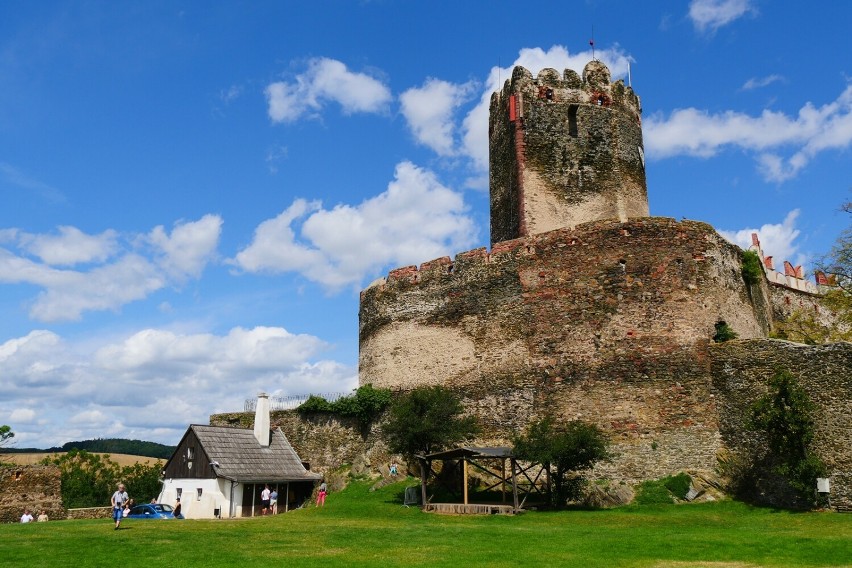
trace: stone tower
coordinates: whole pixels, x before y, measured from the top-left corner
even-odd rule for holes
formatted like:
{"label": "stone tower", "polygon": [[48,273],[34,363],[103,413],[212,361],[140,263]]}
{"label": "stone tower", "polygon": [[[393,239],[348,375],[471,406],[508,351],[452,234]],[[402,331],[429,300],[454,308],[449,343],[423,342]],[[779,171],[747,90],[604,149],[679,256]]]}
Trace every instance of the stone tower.
{"label": "stone tower", "polygon": [[611,218],[625,220],[649,215],[641,124],[641,108],[638,96],[620,80],[612,84],[609,69],[600,61],[591,61],[584,68],[582,78],[573,70],[566,69],[562,77],[553,69],[544,69],[535,77],[524,67],[515,67],[511,79],[506,81],[503,90],[492,94],[489,119],[491,244],[588,222]]}

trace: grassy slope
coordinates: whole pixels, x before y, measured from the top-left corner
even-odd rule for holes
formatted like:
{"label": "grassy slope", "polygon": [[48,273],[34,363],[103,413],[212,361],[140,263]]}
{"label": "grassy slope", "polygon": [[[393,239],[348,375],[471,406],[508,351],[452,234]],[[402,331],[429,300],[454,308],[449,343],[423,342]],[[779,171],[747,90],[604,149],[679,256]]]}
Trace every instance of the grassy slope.
{"label": "grassy slope", "polygon": [[118,552],[126,561],[143,561],[147,565],[196,566],[241,566],[289,561],[299,566],[488,566],[549,565],[593,567],[652,567],[851,566],[852,558],[852,515],[825,513],[792,513],[750,508],[734,502],[681,506],[632,507],[603,511],[532,512],[517,517],[439,516],[400,506],[403,483],[370,493],[365,484],[354,484],[344,492],[330,495],[325,509],[310,508],[272,517],[239,520],[125,521],[122,530],[113,532],[110,521],[72,521],[0,526],[0,555],[3,565],[75,566],[79,567],[112,565]]}

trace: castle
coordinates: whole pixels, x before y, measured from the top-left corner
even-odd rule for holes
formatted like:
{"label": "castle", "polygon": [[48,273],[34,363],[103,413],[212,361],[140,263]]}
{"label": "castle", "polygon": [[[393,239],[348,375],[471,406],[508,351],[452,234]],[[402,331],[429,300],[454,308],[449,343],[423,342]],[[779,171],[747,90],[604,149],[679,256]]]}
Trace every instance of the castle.
{"label": "castle", "polygon": [[[800,269],[789,267],[783,276],[773,271],[772,257],[764,257],[755,236],[753,248],[763,260],[766,278],[749,284],[742,276],[742,249],[726,241],[707,223],[649,216],[639,97],[621,81],[612,82],[607,66],[592,60],[581,74],[544,69],[536,76],[518,66],[501,91],[492,94],[489,120],[490,154],[491,250],[478,249],[395,270],[362,292],[359,315],[359,382],[397,389],[440,383],[457,391],[484,427],[481,444],[506,444],[533,419],[546,414],[595,422],[609,434],[616,458],[596,468],[594,475],[631,482],[662,477],[681,470],[710,471],[717,467],[719,457],[749,442],[744,422],[750,402],[766,390],[766,382],[778,366],[790,369],[807,389],[819,410],[815,449],[831,470],[831,503],[838,508],[852,508],[852,345],[845,343],[814,347],[767,339],[774,326],[797,309],[813,310],[820,318],[832,318],[818,304],[819,286],[804,282]],[[710,339],[721,322],[739,334],[739,341],[717,344]]]}

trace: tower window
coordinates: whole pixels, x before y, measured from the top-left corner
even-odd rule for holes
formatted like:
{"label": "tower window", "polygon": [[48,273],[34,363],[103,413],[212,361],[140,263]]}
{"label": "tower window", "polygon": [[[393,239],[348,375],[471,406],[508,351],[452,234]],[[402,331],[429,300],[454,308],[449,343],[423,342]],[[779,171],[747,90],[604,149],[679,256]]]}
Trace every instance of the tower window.
{"label": "tower window", "polygon": [[568,111],[568,132],[569,136],[573,137],[577,137],[578,135],[577,117],[578,105],[570,105]]}

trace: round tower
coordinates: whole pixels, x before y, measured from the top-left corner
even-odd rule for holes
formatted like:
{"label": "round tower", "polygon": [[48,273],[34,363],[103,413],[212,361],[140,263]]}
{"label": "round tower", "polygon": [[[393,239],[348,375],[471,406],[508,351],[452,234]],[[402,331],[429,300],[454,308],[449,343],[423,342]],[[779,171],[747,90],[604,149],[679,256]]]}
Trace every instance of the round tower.
{"label": "round tower", "polygon": [[596,220],[615,218],[625,221],[629,218],[649,216],[641,125],[641,106],[638,96],[620,80],[612,83],[609,69],[600,61],[591,61],[584,68],[582,78],[574,70],[566,69],[561,77],[555,69],[543,69],[535,78],[525,67],[516,67],[501,91],[491,95],[489,126],[491,227],[491,244]]}

